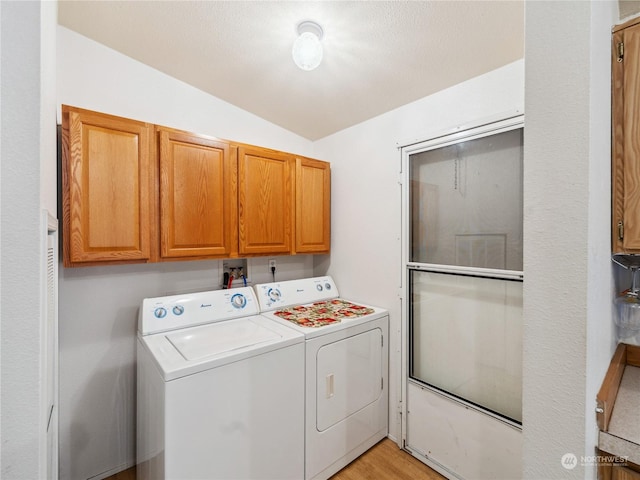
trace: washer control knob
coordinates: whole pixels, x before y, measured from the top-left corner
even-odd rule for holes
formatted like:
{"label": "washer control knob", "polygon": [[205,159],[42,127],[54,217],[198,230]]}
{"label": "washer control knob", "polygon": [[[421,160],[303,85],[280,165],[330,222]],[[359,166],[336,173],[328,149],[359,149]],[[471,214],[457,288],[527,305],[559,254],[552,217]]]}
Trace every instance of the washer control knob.
{"label": "washer control knob", "polygon": [[163,307],[159,307],[154,310],[154,315],[155,317],[160,319],[165,317],[167,313],[166,309]]}
{"label": "washer control knob", "polygon": [[180,305],[175,305],[172,309],[173,313],[178,316],[183,314],[184,312],[184,306]]}
{"label": "washer control knob", "polygon": [[281,297],[281,292],[276,288],[270,288],[268,292],[268,296],[272,301],[276,301],[280,299]]}
{"label": "washer control knob", "polygon": [[323,290],[323,286],[321,284],[317,284],[316,286],[317,290],[321,292]]}
{"label": "washer control knob", "polygon": [[238,294],[234,294],[231,298],[231,303],[234,308],[243,308],[245,307],[247,302],[246,298],[243,294],[237,293]]}
{"label": "washer control knob", "polygon": [[325,283],[325,286],[326,290],[331,290],[331,288],[332,288],[330,283],[326,282],[328,283]]}

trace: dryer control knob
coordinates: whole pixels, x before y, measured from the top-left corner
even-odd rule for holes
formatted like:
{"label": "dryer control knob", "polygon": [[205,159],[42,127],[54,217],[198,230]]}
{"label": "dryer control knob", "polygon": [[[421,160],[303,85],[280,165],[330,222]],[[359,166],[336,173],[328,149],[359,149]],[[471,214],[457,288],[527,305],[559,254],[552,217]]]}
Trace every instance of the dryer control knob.
{"label": "dryer control knob", "polygon": [[180,305],[175,305],[172,310],[174,314],[179,316],[180,315],[184,313],[184,306]]}
{"label": "dryer control knob", "polygon": [[246,297],[242,294],[237,293],[239,294],[234,294],[231,298],[231,303],[234,308],[244,308],[247,302]]}
{"label": "dryer control knob", "polygon": [[326,284],[325,282],[325,287],[327,290],[331,290],[331,284],[327,282]]}
{"label": "dryer control knob", "polygon": [[163,318],[166,316],[167,312],[165,308],[163,307],[159,307],[154,310],[154,316],[157,318]]}
{"label": "dryer control knob", "polygon": [[268,296],[272,301],[276,301],[280,299],[281,297],[281,292],[276,288],[270,288],[268,292]]}
{"label": "dryer control knob", "polygon": [[323,286],[321,284],[317,284],[316,288],[317,288],[318,291],[322,291],[323,290]]}

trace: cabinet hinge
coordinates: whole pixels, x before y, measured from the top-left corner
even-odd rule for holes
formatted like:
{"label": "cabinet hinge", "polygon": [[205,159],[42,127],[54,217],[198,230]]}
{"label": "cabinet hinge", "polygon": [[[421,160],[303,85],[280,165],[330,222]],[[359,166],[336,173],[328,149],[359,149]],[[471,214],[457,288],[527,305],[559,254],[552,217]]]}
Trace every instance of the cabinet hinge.
{"label": "cabinet hinge", "polygon": [[618,229],[618,238],[619,240],[623,240],[624,236],[624,225],[622,220],[620,220],[617,225]]}
{"label": "cabinet hinge", "polygon": [[617,60],[618,62],[622,62],[624,57],[624,44],[623,42],[619,42],[617,45]]}

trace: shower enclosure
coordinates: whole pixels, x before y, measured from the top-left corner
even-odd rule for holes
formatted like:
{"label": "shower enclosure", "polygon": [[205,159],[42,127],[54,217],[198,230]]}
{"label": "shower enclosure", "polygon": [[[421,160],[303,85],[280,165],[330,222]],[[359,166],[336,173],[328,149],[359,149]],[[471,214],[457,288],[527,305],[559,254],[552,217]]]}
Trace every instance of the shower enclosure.
{"label": "shower enclosure", "polygon": [[404,221],[405,313],[403,432],[404,446],[415,455],[446,474],[468,478],[496,478],[520,475],[520,457],[522,409],[522,361],[523,135],[523,117],[516,116],[445,135],[403,148]]}

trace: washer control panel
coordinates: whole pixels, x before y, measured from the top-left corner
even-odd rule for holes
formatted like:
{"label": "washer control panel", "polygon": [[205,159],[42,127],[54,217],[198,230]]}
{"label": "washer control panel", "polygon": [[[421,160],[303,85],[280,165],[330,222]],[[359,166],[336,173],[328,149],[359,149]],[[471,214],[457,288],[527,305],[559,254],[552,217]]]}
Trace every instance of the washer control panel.
{"label": "washer control panel", "polygon": [[259,311],[254,291],[249,287],[242,287],[229,290],[219,290],[144,299],[139,312],[139,331],[143,335],[203,324],[222,321],[244,316],[256,315]]}
{"label": "washer control panel", "polygon": [[339,297],[337,289],[332,278],[328,276],[317,277],[256,285],[256,292],[261,311],[267,311],[315,302]]}

